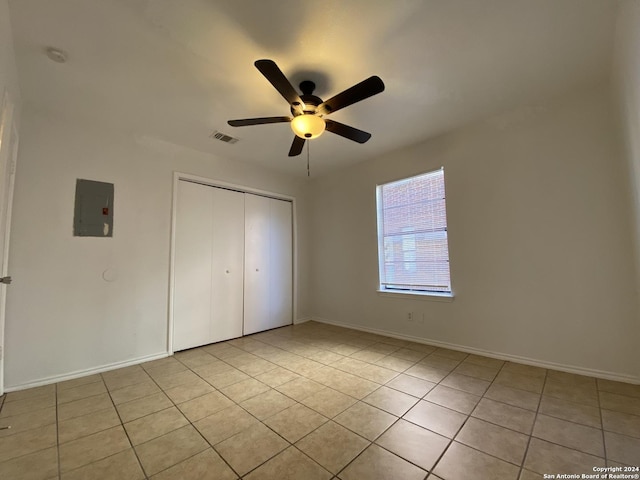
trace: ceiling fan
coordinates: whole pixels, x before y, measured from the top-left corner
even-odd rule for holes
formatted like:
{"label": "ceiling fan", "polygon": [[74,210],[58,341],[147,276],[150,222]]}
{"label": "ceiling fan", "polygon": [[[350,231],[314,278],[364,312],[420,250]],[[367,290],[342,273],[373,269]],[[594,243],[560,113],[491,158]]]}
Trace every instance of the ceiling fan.
{"label": "ceiling fan", "polygon": [[315,83],[307,80],[300,83],[301,96],[294,88],[273,60],[262,59],[254,62],[256,67],[285,99],[289,103],[292,116],[284,116],[229,120],[228,125],[235,127],[275,123],[290,123],[295,136],[288,155],[295,156],[301,153],[306,140],[318,137],[325,129],[330,132],[359,143],[365,143],[371,138],[371,134],[355,128],[323,117],[355,103],[384,91],[384,82],[377,76],[372,76],[325,101],[314,95]]}

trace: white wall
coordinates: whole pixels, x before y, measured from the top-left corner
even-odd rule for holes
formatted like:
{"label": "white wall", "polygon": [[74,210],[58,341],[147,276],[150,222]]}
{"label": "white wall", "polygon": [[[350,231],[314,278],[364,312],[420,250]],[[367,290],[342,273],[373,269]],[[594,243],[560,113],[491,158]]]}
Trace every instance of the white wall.
{"label": "white wall", "polygon": [[[632,193],[633,216],[635,227],[634,235],[637,281],[636,285],[640,293],[640,2],[632,0],[626,0],[620,3],[616,28],[616,34],[614,50],[613,79],[614,92],[619,114],[624,152],[628,166],[630,186]],[[638,345],[640,343],[640,319],[638,319],[636,327]],[[640,358],[636,358],[637,371],[640,372]]]}
{"label": "white wall", "polygon": [[[316,180],[313,184],[311,282],[314,318],[414,337],[580,369],[605,372],[638,381],[636,328],[638,320],[630,215],[630,203],[624,163],[615,132],[615,120],[608,87],[604,85],[540,106],[511,112]],[[451,269],[455,300],[450,303],[381,296],[376,293],[378,282],[375,191],[377,184],[436,169],[445,166]],[[404,320],[409,311],[425,318],[423,325]]]}
{"label": "white wall", "polygon": [[[11,255],[12,275],[15,280],[8,297],[6,336],[6,385],[9,389],[32,382],[165,352],[167,335],[171,212],[173,170],[297,197],[299,229],[299,250],[298,317],[307,317],[305,232],[306,206],[303,181],[163,143],[101,128],[99,124],[90,126],[69,122],[59,117],[37,113],[25,108],[23,113],[21,143],[16,181]],[[72,237],[75,184],[77,178],[115,183],[114,238]],[[118,272],[117,280],[109,283],[101,277],[107,268]]]}

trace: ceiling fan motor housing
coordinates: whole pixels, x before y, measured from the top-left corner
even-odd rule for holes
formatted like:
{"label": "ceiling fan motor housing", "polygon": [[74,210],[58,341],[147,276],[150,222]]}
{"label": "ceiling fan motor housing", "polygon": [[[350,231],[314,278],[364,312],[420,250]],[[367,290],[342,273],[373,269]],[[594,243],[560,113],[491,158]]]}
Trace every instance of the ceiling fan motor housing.
{"label": "ceiling fan motor housing", "polygon": [[323,103],[322,99],[312,94],[315,89],[315,83],[308,80],[300,82],[300,89],[302,93],[300,97],[303,103],[303,111],[301,112],[295,109],[298,105],[292,104],[291,111],[294,117],[301,114],[316,114],[317,106]]}

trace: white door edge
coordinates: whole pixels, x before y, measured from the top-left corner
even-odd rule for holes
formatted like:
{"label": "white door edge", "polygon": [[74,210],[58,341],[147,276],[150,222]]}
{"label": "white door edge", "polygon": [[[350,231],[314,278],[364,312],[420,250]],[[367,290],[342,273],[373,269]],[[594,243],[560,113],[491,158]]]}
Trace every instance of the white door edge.
{"label": "white door edge", "polygon": [[[14,106],[6,89],[3,94],[0,116],[0,187],[2,185],[0,203],[0,234],[2,242],[2,251],[0,251],[0,277],[9,276],[8,264],[11,217],[13,200],[14,182],[17,158],[18,134],[13,118],[13,112]],[[6,308],[6,297],[7,285],[0,283],[0,395],[4,395],[5,324]]]}

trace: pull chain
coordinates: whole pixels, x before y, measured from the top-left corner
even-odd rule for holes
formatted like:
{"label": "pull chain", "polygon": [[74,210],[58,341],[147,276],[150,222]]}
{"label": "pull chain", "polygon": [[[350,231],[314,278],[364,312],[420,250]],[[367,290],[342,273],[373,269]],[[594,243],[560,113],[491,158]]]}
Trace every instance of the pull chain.
{"label": "pull chain", "polygon": [[310,177],[310,165],[309,156],[310,142],[311,141],[307,140],[307,169],[308,177]]}

